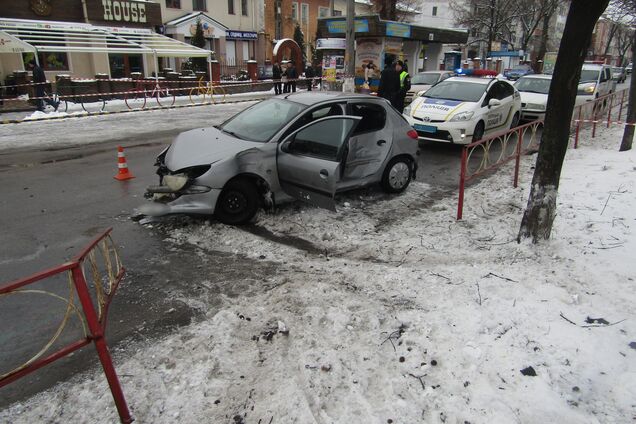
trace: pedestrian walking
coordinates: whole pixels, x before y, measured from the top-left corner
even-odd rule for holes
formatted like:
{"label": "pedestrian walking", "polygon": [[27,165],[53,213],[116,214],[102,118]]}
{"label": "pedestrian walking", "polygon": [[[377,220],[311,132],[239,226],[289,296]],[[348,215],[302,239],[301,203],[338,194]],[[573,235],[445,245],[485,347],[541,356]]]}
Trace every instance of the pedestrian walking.
{"label": "pedestrian walking", "polygon": [[404,67],[404,63],[402,61],[398,61],[396,65],[396,71],[399,75],[399,80],[400,84],[398,94],[396,98],[396,103],[394,106],[401,114],[404,109],[405,98],[407,93],[411,88],[410,75]]}
{"label": "pedestrian walking", "polygon": [[275,62],[272,68],[272,75],[274,83],[275,96],[276,95],[278,95],[282,93],[282,86],[281,82],[282,70],[278,62]]}
{"label": "pedestrian walking", "polygon": [[283,93],[289,93],[290,91],[289,79],[288,74],[289,64],[285,64],[282,69],[281,79],[283,84]]}
{"label": "pedestrian walking", "polygon": [[291,92],[296,92],[296,83],[298,78],[298,74],[297,70],[293,61],[289,63],[289,67],[287,71],[287,78],[288,76]]}
{"label": "pedestrian walking", "polygon": [[378,96],[382,97],[388,100],[395,108],[396,100],[397,96],[400,89],[400,77],[393,63],[387,63],[384,69],[381,73],[381,76],[378,89]]}
{"label": "pedestrian walking", "polygon": [[33,81],[36,100],[36,106],[38,111],[44,111],[44,102],[45,102],[54,108],[56,112],[60,103],[55,101],[46,95],[46,78],[45,74],[43,70],[35,61],[36,60],[32,60],[28,63],[28,67],[32,70]]}
{"label": "pedestrian walking", "polygon": [[312,91],[313,84],[314,80],[314,75],[315,77],[314,70],[312,64],[308,64],[305,70],[305,76],[307,79],[307,89],[308,91]]}

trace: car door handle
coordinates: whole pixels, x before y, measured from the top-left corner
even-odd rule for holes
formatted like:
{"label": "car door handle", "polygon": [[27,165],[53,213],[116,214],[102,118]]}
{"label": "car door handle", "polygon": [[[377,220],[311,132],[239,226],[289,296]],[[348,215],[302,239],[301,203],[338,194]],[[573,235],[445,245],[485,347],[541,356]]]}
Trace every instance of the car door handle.
{"label": "car door handle", "polygon": [[321,169],[319,173],[321,177],[321,178],[325,179],[328,178],[329,174],[327,170],[326,169],[322,169],[322,171]]}
{"label": "car door handle", "polygon": [[386,140],[378,140],[377,143],[378,146],[381,146],[386,143]]}

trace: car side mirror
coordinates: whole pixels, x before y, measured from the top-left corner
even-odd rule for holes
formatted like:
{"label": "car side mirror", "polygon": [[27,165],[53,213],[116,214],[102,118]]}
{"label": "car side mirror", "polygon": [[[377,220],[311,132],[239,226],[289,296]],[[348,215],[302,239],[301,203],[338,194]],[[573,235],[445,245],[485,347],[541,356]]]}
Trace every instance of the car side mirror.
{"label": "car side mirror", "polygon": [[292,151],[293,143],[295,136],[291,136],[293,137],[288,138],[282,143],[280,148],[282,152],[286,153],[290,153]]}
{"label": "car side mirror", "polygon": [[501,101],[498,99],[492,98],[494,99],[490,99],[488,105],[489,108],[501,105]]}

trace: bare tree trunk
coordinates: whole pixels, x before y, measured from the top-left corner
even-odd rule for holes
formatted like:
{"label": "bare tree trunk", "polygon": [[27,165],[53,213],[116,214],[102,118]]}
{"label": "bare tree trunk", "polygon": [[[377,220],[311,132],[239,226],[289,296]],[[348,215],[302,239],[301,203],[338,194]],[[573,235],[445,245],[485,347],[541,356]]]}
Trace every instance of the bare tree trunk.
{"label": "bare tree trunk", "polygon": [[538,154],[527,207],[524,213],[519,232],[518,240],[532,237],[533,243],[549,238],[556,212],[556,202],[561,171],[568,145],[570,125],[581,69],[591,38],[594,27],[599,17],[608,5],[609,0],[578,0],[571,3],[551,83],[544,128]]}
{"label": "bare tree trunk", "polygon": [[[628,103],[627,117],[626,122],[632,124],[636,124],[636,72],[632,72],[630,78],[630,85]],[[626,125],[625,127],[623,136],[619,151],[626,151],[631,149],[635,130],[634,125]],[[631,48],[632,54],[632,58],[636,58],[636,30],[634,30],[632,37],[632,44]]]}
{"label": "bare tree trunk", "polygon": [[549,22],[552,15],[545,13],[542,19],[542,27],[541,40],[538,54],[536,60],[539,61],[543,61],[547,50],[547,45],[549,37]]}

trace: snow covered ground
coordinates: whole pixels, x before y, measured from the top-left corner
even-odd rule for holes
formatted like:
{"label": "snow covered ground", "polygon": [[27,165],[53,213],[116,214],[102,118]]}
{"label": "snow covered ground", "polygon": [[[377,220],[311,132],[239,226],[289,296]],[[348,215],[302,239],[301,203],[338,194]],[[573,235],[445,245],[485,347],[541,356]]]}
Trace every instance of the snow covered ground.
{"label": "snow covered ground", "polygon": [[[236,291],[251,294],[220,298],[212,283],[202,276],[200,297],[180,299],[202,309],[207,317],[162,339],[124,345],[115,351],[116,365],[132,413],[138,423],[446,423],[622,423],[636,421],[636,307],[634,251],[636,247],[636,151],[618,153],[621,129],[613,128],[593,139],[584,131],[580,149],[568,151],[559,193],[557,216],[551,241],[536,245],[515,242],[535,158],[524,158],[519,189],[512,188],[509,167],[467,188],[464,221],[455,221],[456,196],[446,197],[429,185],[415,181],[403,195],[387,196],[372,190],[341,196],[337,214],[297,204],[285,206],[274,215],[261,214],[252,228],[234,228],[211,222],[178,219],[156,224],[168,233],[166,243],[195,245],[203,262],[209,250],[220,250],[278,264],[277,274],[237,283]],[[102,373],[98,368],[23,402],[0,411],[0,422],[117,422],[117,414]]]}

